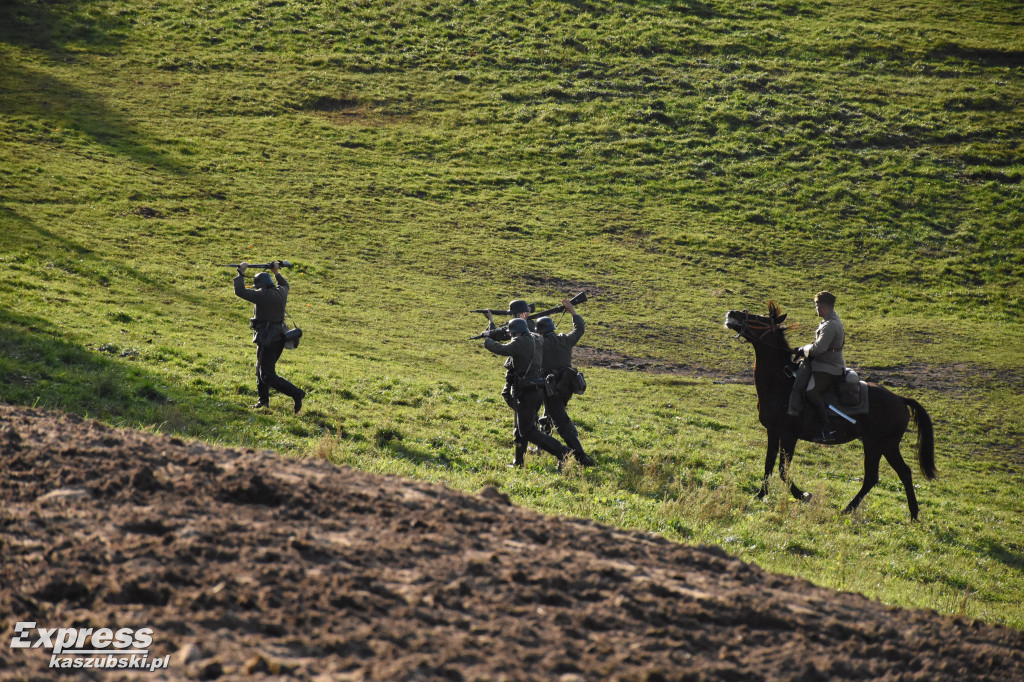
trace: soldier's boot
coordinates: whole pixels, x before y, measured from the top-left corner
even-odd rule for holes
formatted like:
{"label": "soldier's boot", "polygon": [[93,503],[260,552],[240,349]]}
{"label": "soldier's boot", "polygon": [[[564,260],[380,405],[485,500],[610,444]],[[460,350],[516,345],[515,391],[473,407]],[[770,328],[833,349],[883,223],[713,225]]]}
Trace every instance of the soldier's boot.
{"label": "soldier's boot", "polygon": [[258,402],[251,407],[254,409],[260,409],[269,407],[269,388],[265,385],[258,385]]}
{"label": "soldier's boot", "polygon": [[524,457],[526,450],[526,445],[522,443],[516,443],[515,446],[513,462],[509,466],[513,468],[522,468],[524,465]]}
{"label": "soldier's boot", "polygon": [[595,466],[596,462],[591,457],[587,455],[579,440],[577,427],[571,422],[570,422],[558,428],[558,432],[568,447],[572,450],[574,457],[578,463],[585,467]]}
{"label": "soldier's boot", "polygon": [[809,400],[815,407],[821,427],[821,442],[827,444],[836,442],[836,433],[831,424],[829,412],[823,399],[819,396],[810,392],[808,395]]}
{"label": "soldier's boot", "polygon": [[572,449],[566,446],[564,449],[554,453],[557,461],[557,471],[561,473],[564,465],[568,459],[569,455],[573,453]]}

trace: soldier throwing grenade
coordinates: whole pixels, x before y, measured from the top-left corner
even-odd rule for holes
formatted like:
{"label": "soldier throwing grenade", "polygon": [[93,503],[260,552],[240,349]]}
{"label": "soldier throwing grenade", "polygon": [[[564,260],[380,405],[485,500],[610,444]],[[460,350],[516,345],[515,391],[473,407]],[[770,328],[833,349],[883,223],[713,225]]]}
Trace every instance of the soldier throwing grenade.
{"label": "soldier throwing grenade", "polygon": [[254,313],[249,325],[254,330],[253,341],[257,346],[256,372],[259,401],[253,408],[269,407],[269,392],[272,388],[292,398],[294,402],[294,412],[299,413],[306,392],[276,374],[275,366],[284,349],[285,312],[289,287],[287,280],[280,274],[278,261],[270,265],[277,282],[276,287],[269,273],[259,272],[253,279],[254,289],[246,289],[244,273],[249,264],[243,262],[237,265],[237,275],[233,281],[235,295],[254,304]]}

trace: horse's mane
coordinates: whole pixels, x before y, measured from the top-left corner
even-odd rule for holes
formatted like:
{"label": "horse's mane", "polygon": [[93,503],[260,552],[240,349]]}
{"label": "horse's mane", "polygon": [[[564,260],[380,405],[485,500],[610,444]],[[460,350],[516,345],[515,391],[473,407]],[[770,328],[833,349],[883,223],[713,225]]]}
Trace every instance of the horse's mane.
{"label": "horse's mane", "polygon": [[789,329],[798,327],[799,323],[794,323],[790,325],[781,324],[785,319],[787,315],[783,311],[782,306],[773,300],[767,301],[769,316],[779,333],[778,337],[785,345],[788,350],[790,346],[785,332]]}

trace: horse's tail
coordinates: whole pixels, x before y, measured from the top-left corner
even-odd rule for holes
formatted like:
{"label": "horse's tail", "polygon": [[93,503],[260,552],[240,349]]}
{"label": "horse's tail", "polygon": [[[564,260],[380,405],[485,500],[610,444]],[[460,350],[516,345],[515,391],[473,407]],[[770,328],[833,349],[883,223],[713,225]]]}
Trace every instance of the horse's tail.
{"label": "horse's tail", "polygon": [[934,448],[934,435],[932,422],[928,414],[920,403],[910,398],[903,398],[910,409],[912,418],[917,430],[917,441],[916,446],[920,468],[923,475],[928,479],[933,479],[937,477],[937,471],[935,467]]}

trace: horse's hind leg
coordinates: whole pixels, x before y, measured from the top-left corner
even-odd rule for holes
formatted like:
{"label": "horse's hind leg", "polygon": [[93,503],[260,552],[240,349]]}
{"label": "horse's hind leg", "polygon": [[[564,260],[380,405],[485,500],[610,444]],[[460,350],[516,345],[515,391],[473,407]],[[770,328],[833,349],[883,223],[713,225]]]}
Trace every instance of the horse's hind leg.
{"label": "horse's hind leg", "polygon": [[809,493],[803,491],[793,483],[789,475],[790,467],[795,450],[797,440],[796,436],[786,434],[781,439],[780,474],[783,480],[790,483],[790,491],[792,496],[796,499],[802,501],[809,501],[813,496]]}
{"label": "horse's hind leg", "polygon": [[867,494],[878,482],[879,465],[882,454],[882,447],[877,443],[864,441],[864,477],[863,484],[860,490],[851,501],[844,510],[844,513],[849,513],[855,510]]}
{"label": "horse's hind leg", "polygon": [[912,479],[912,471],[901,456],[898,440],[894,445],[886,447],[883,451],[885,458],[895,471],[903,484],[906,494],[911,517],[914,521],[918,520],[918,514],[919,508],[914,489]]}

